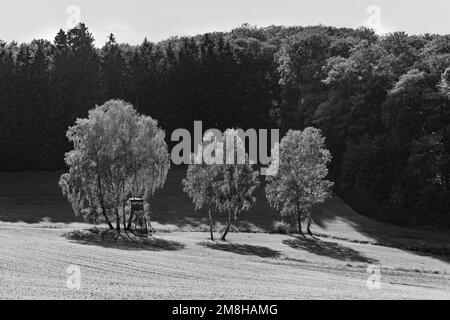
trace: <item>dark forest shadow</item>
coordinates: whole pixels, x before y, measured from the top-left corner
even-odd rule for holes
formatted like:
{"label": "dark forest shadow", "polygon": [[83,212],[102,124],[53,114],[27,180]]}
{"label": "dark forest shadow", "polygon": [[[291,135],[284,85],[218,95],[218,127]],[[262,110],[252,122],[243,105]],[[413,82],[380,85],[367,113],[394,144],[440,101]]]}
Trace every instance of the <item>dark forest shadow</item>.
{"label": "dark forest shadow", "polygon": [[100,234],[94,233],[89,230],[84,230],[80,231],[75,231],[64,234],[63,237],[75,243],[86,245],[92,245],[101,247],[135,251],[176,251],[184,249],[185,245],[178,242],[160,239],[152,237],[146,238],[138,238],[130,234],[121,233],[121,236],[103,236]]}
{"label": "dark forest shadow", "polygon": [[[162,225],[171,225],[184,230],[194,229],[199,226],[205,226],[209,227],[208,214],[207,210],[195,211],[195,207],[192,202],[183,191],[182,181],[186,176],[187,167],[177,166],[170,170],[167,181],[163,189],[157,191],[153,199],[152,208],[153,213],[152,220]],[[242,213],[237,221],[233,223],[233,231],[240,232],[271,232],[274,219],[278,218],[278,213],[268,205],[265,194],[264,188],[260,187],[255,191],[256,203],[248,212]],[[214,212],[216,223],[225,225],[227,221],[227,215]]]}
{"label": "dark forest shadow", "polygon": [[431,230],[416,228],[411,228],[398,226],[378,221],[357,213],[351,207],[338,197],[335,197],[324,204],[317,206],[314,213],[314,224],[322,228],[327,236],[326,231],[329,226],[339,220],[343,223],[354,229],[355,234],[347,236],[345,234],[340,237],[330,236],[333,238],[353,242],[360,242],[359,239],[352,238],[358,233],[372,239],[372,244],[396,248],[422,256],[429,256],[440,260],[447,263],[450,263],[450,233],[440,230]]}
{"label": "dark forest shadow", "polygon": [[35,224],[43,222],[48,223],[63,223],[84,222],[82,218],[76,217],[70,205],[67,200],[62,194],[61,190],[58,184],[59,179],[63,171],[55,171],[53,172],[28,172],[8,173],[0,172],[0,221],[13,223],[20,222]]}
{"label": "dark forest shadow", "polygon": [[266,247],[250,245],[240,244],[225,243],[209,242],[203,242],[198,244],[214,250],[226,251],[242,255],[252,256],[256,256],[264,258],[274,258],[279,257],[281,253]]}
{"label": "dark forest shadow", "polygon": [[[42,223],[63,223],[84,222],[82,218],[76,217],[68,201],[62,194],[58,182],[63,170],[53,172],[34,172],[0,173],[0,221],[13,223],[18,222],[33,224]],[[170,170],[164,188],[157,191],[151,202],[152,216],[152,222],[157,222],[163,226],[174,226],[179,229],[190,231],[209,226],[207,210],[196,212],[192,202],[183,191],[182,181],[185,177],[187,168],[183,166],[178,166]],[[263,188],[259,188],[256,193],[258,200],[255,206],[248,212],[243,213],[234,225],[235,231],[248,232],[258,232],[271,231],[273,218],[277,217],[277,213],[267,204]],[[216,214],[217,223],[225,223],[227,218],[225,215]]]}
{"label": "dark forest shadow", "polygon": [[366,263],[376,263],[377,260],[365,257],[364,255],[357,251],[353,249],[349,248],[337,243],[323,241],[319,239],[315,238],[309,238],[298,236],[300,237],[293,237],[290,239],[282,241],[283,243],[295,249],[304,250],[313,253],[317,255],[326,256],[337,260],[346,261]]}

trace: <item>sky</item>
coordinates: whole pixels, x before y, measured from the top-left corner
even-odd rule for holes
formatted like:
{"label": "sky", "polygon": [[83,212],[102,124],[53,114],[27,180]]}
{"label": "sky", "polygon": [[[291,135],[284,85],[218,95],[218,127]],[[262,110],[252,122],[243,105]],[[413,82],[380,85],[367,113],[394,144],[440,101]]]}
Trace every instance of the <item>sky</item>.
{"label": "sky", "polygon": [[228,31],[244,23],[260,26],[279,25],[291,26],[298,25],[304,26],[321,24],[339,27],[349,27],[366,26],[374,28],[379,34],[395,31],[404,31],[411,34],[433,33],[450,34],[450,0],[310,0],[167,0],[163,1],[143,0],[33,0],[0,0],[0,39],[6,41],[28,42],[36,38],[53,39],[60,28],[66,30],[81,20],[86,24],[95,37],[97,46],[101,46],[106,42],[108,34],[114,33],[118,42],[137,44],[142,42],[145,36],[152,41],[158,41],[173,36],[184,36],[216,31]]}

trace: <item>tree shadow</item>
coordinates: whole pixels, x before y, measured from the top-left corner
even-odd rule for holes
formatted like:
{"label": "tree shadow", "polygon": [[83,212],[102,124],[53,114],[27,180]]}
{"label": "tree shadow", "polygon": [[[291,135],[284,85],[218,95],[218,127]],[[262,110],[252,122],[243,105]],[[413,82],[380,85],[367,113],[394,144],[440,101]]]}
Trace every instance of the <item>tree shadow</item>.
{"label": "tree shadow", "polygon": [[326,256],[337,260],[346,261],[366,263],[372,264],[377,262],[377,260],[370,258],[366,257],[359,252],[353,249],[349,248],[337,243],[323,241],[319,239],[315,238],[309,238],[298,236],[300,237],[292,237],[292,239],[284,240],[283,243],[289,246],[294,249],[303,250],[322,256]]}
{"label": "tree shadow", "polygon": [[200,245],[214,250],[226,251],[242,255],[252,256],[256,256],[264,258],[275,258],[280,256],[282,254],[278,251],[276,251],[266,247],[250,245],[242,244],[238,244],[210,242],[203,242],[198,244]]}
{"label": "tree shadow", "polygon": [[123,233],[121,236],[116,239],[109,237],[104,237],[99,234],[94,233],[90,231],[82,230],[84,231],[75,231],[64,234],[62,236],[74,243],[85,245],[90,245],[123,250],[138,251],[176,251],[184,249],[185,245],[178,242],[155,238],[153,237],[136,240],[136,237],[132,237]]}

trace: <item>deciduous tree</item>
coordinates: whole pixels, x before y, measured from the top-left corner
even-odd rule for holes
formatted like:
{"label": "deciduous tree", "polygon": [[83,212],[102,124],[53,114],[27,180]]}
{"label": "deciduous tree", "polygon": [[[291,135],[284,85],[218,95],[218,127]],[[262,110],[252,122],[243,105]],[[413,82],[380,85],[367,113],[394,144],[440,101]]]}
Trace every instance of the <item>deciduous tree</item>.
{"label": "deciduous tree", "polygon": [[60,185],[64,194],[72,205],[76,214],[94,218],[101,215],[110,228],[114,229],[111,221],[115,218],[117,232],[121,230],[121,221],[124,229],[129,229],[131,225],[131,214],[127,225],[125,203],[131,197],[142,197],[148,202],[158,188],[164,185],[170,165],[170,161],[167,146],[164,140],[165,133],[151,117],[139,115],[131,105],[119,100],[112,100],[90,111],[87,119],[78,119],[75,125],[69,128],[67,135],[69,139],[74,145],[74,149],[66,154],[65,160],[70,172],[61,176]]}
{"label": "deciduous tree", "polygon": [[311,235],[312,207],[316,204],[323,202],[330,196],[330,190],[333,185],[333,183],[325,179],[328,173],[327,166],[331,160],[330,152],[325,148],[325,140],[318,129],[312,128],[306,128],[303,132],[290,130],[280,143],[279,168],[277,175],[268,178],[268,183],[266,187],[266,194],[270,205],[277,209],[283,217],[296,217],[298,222],[299,233],[303,235],[301,224],[302,218],[306,217],[308,220],[307,232]]}

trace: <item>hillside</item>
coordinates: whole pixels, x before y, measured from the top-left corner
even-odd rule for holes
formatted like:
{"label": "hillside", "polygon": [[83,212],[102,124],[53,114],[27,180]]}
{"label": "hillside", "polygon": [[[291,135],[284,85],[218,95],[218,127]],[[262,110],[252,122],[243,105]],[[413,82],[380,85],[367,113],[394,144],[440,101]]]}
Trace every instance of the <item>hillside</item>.
{"label": "hillside", "polygon": [[[61,172],[5,173],[0,173],[0,221],[4,223],[20,224],[24,223],[31,227],[36,226],[67,227],[68,224],[78,224],[84,222],[79,218],[75,217],[69,203],[62,195],[58,183]],[[376,222],[355,212],[336,196],[325,204],[317,206],[314,210],[314,232],[334,237],[343,238],[350,240],[372,242],[401,242],[439,246],[450,245],[450,233],[445,230],[421,230],[398,227]],[[206,212],[195,212],[194,207],[182,190],[182,180],[185,176],[185,170],[178,168],[171,170],[164,188],[158,191],[152,204],[153,218],[153,226],[162,231],[202,231],[209,226]],[[253,232],[272,232],[273,221],[281,219],[276,211],[269,207],[265,197],[264,190],[258,190],[256,206],[248,212],[241,215],[236,231]],[[218,220],[225,221],[225,217],[218,216]]]}
{"label": "hillside", "polygon": [[[57,185],[59,173],[0,173],[0,270],[0,298],[129,298],[148,299],[171,298],[211,298],[215,299],[262,298],[268,299],[315,298],[365,298],[369,299],[424,298],[450,299],[450,256],[447,251],[450,241],[448,233],[435,231],[417,230],[388,226],[359,215],[337,197],[315,209],[315,238],[263,233],[271,230],[272,221],[279,217],[268,207],[261,192],[257,207],[247,214],[234,233],[230,234],[228,243],[207,241],[208,234],[195,231],[203,230],[205,221],[200,214],[195,213],[192,206],[182,193],[180,182],[184,172],[180,170],[173,170],[165,187],[157,196],[153,205],[155,226],[159,231],[154,244],[136,247],[112,242],[99,243],[85,239],[75,239],[68,236],[68,232],[88,226],[75,218],[69,206],[61,195]],[[66,270],[69,265],[79,265],[82,271],[82,290],[72,291],[65,288]],[[366,268],[370,265],[380,266],[382,276],[382,290],[368,290]],[[262,233],[242,233],[246,230]]]}

